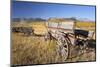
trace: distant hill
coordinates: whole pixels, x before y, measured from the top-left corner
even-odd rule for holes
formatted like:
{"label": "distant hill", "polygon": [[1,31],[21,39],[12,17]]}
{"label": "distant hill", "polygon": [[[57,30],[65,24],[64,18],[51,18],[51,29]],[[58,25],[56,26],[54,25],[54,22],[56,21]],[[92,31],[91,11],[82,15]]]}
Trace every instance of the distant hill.
{"label": "distant hill", "polygon": [[[57,22],[70,21],[83,22],[94,22],[96,21],[92,21],[86,18],[77,18],[77,19],[74,17],[70,17],[72,18],[49,18],[47,21],[52,22]],[[46,20],[47,19],[37,18],[14,18],[13,17],[12,22],[46,22]]]}
{"label": "distant hill", "polygon": [[95,21],[87,19],[88,18],[78,18],[72,17],[70,18],[49,18],[48,21],[53,22],[61,22],[66,21],[70,21],[83,22],[95,22]]}
{"label": "distant hill", "polygon": [[43,21],[47,21],[45,19],[39,18],[14,18],[13,17],[12,22],[30,22]]}
{"label": "distant hill", "polygon": [[81,21],[86,22],[96,22],[87,18],[77,18],[77,20],[83,22]]}

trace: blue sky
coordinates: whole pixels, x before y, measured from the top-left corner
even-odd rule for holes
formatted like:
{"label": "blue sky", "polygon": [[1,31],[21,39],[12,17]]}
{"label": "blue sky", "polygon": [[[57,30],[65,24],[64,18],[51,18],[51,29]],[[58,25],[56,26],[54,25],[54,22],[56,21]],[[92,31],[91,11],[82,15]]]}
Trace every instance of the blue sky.
{"label": "blue sky", "polygon": [[31,2],[17,1],[13,1],[11,8],[12,6],[11,10],[12,8],[12,18],[17,18],[15,17],[20,18],[40,18],[47,19],[51,17],[62,18],[68,18],[72,17],[81,18],[87,18],[87,19],[95,21],[95,6],[84,6],[76,5],[66,4],[68,5],[62,4],[57,4],[43,3]]}

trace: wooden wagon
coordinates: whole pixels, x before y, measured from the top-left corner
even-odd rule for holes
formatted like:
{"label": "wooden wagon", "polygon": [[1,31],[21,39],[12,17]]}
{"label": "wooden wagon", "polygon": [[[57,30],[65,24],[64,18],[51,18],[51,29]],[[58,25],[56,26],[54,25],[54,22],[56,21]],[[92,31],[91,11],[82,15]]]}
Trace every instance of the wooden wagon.
{"label": "wooden wagon", "polygon": [[[71,45],[72,46],[78,45],[76,44],[81,42],[79,41],[82,41],[82,44],[83,45],[87,43],[89,42],[87,41],[90,41],[88,38],[92,39],[94,33],[90,31],[84,30],[80,28],[81,29],[76,29],[75,24],[76,24],[76,20],[74,19],[65,19],[67,20],[61,19],[51,19],[46,22],[46,26],[48,31],[48,33],[46,37],[49,39],[53,39],[52,38],[56,39],[57,43],[57,46],[58,54],[60,54],[62,58],[63,61],[64,59],[64,61],[69,57]],[[77,36],[81,37],[82,39],[77,38]],[[77,44],[80,46],[81,44]]]}

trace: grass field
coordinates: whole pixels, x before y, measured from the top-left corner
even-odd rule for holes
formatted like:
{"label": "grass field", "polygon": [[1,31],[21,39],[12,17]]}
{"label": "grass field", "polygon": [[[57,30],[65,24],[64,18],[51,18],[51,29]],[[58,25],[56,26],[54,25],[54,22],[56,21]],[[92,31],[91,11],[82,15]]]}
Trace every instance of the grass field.
{"label": "grass field", "polygon": [[50,45],[49,42],[50,41],[45,41],[44,42],[43,37],[34,37],[30,36],[30,37],[21,36],[21,34],[17,34],[16,33],[12,34],[12,63],[15,64],[39,64],[52,63],[59,62],[60,59],[57,59],[58,57],[56,53],[56,42],[55,41],[51,41]]}
{"label": "grass field", "polygon": [[[20,65],[35,64],[44,64],[55,63],[59,63],[63,62],[60,56],[58,55],[57,54],[57,45],[55,40],[51,40],[51,43],[49,40],[45,41],[44,38],[45,37],[31,36],[25,36],[21,33],[13,33],[12,31],[12,49],[11,47],[12,51],[12,64],[16,65]],[[38,34],[43,33],[43,30],[45,33],[46,29],[44,23],[37,22],[35,23],[18,23],[12,24],[12,27],[20,26],[24,27],[22,26],[28,26],[26,27],[30,26],[33,27]],[[85,61],[94,61],[95,59],[95,51],[91,52],[89,52],[88,54],[88,52],[79,56],[75,56],[77,57],[67,59],[65,62],[70,62]],[[77,48],[71,48],[71,50],[69,51],[73,52],[72,55],[74,54],[75,55],[79,54],[78,53],[78,51],[75,52],[75,49]],[[82,23],[78,23],[77,26],[81,26],[81,27],[85,25],[88,26],[88,24]],[[93,26],[94,28],[95,24],[92,24],[90,22],[89,26],[91,24],[91,26]]]}
{"label": "grass field", "polygon": [[[57,55],[57,50],[56,41],[52,40],[51,42],[47,41],[44,41],[43,37],[35,37],[29,36],[31,37],[23,36],[21,35],[23,34],[18,34],[14,33],[13,35],[12,33],[12,64],[16,65],[20,65],[35,64],[44,64],[55,63],[59,63],[64,61],[59,57],[61,56]],[[72,56],[76,56],[77,57],[67,59],[66,62],[70,62],[85,61],[94,61],[95,59],[95,52],[86,53],[82,55],[78,56],[75,55],[78,55],[78,51],[76,51],[73,49],[71,49],[72,53],[73,51]]]}
{"label": "grass field", "polygon": [[85,30],[91,31],[89,30],[94,31],[95,31],[95,24],[96,26],[95,22],[77,22],[76,24],[76,28],[83,28]]}
{"label": "grass field", "polygon": [[35,22],[25,23],[21,23],[15,22],[17,23],[12,23],[12,27],[32,27],[34,29],[34,33],[44,35],[47,31],[47,30],[46,26],[44,22]]}

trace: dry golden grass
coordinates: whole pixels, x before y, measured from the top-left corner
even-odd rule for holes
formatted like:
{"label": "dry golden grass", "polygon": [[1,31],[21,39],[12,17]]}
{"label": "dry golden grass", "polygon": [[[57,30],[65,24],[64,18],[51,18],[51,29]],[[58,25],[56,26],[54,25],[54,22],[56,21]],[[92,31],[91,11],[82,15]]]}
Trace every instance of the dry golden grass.
{"label": "dry golden grass", "polygon": [[95,22],[76,22],[76,27],[78,28],[82,28],[89,31],[90,30],[95,31]]}
{"label": "dry golden grass", "polygon": [[28,37],[26,36],[22,36],[22,34],[18,34],[14,33],[13,35],[12,33],[12,64],[22,64],[20,65],[27,64],[42,64],[51,63],[55,63],[59,62],[60,59],[56,59],[58,58],[56,51],[56,42],[55,41],[51,41],[51,44],[49,41],[45,41],[44,42],[43,37],[39,37],[41,38],[37,37],[33,38],[32,36]]}
{"label": "dry golden grass", "polygon": [[[33,36],[35,37],[31,36],[24,36],[21,34],[16,33],[12,33],[12,64],[16,65],[20,65],[35,64],[42,64],[55,63],[59,63],[63,62],[63,61],[59,55],[57,55],[57,45],[55,40],[53,40],[50,42],[49,40],[47,41],[44,40],[43,37],[41,37]],[[95,52],[93,52],[85,53],[79,56],[78,53],[79,52],[74,50],[77,48],[70,47],[70,51],[71,53],[70,58],[65,61],[66,62],[70,62],[85,61],[94,61],[95,59]]]}

